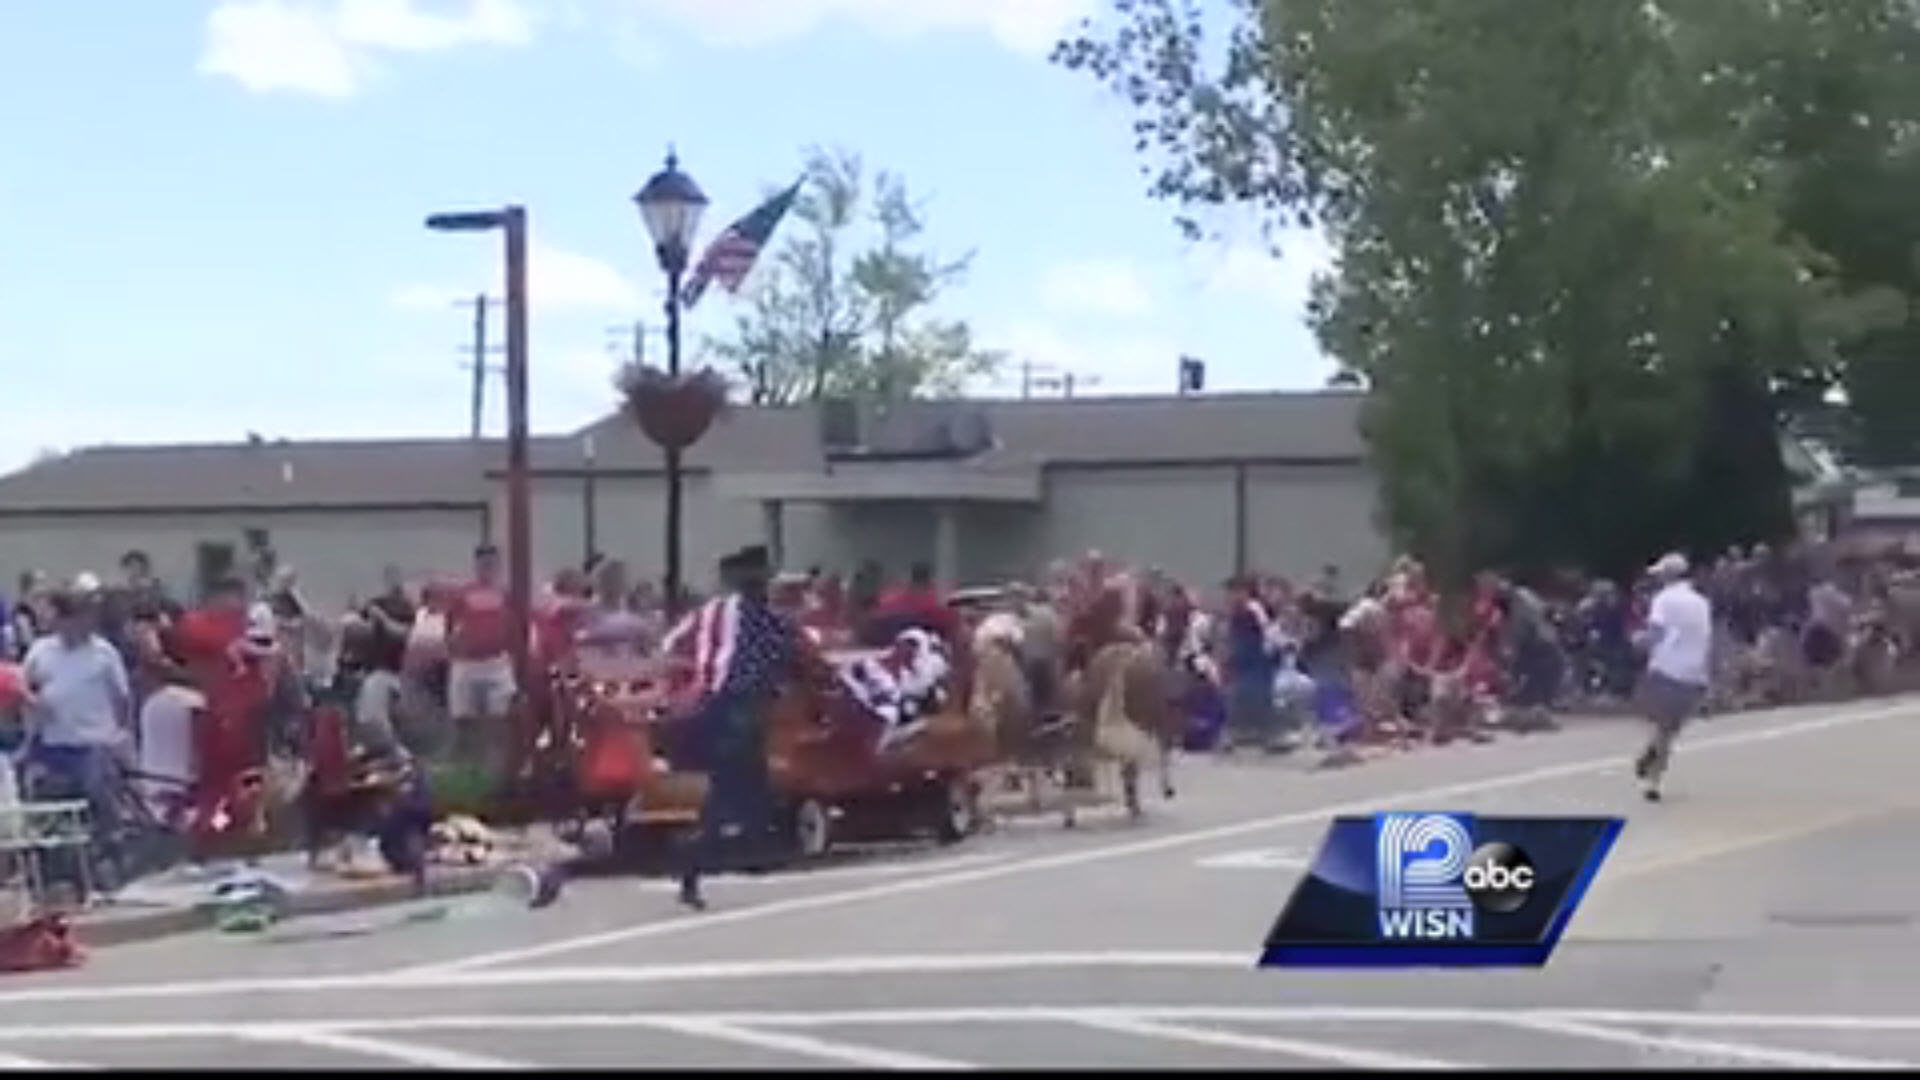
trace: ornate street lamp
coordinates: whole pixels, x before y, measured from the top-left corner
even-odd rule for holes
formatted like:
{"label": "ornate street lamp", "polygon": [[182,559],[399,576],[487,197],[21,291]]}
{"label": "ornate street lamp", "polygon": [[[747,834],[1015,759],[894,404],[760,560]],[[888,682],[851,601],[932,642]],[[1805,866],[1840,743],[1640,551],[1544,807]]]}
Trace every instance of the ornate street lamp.
{"label": "ornate street lamp", "polygon": [[679,169],[677,157],[670,150],[663,170],[652,176],[634,197],[668,285],[665,306],[668,360],[665,372],[636,363],[622,373],[621,386],[629,411],[648,438],[663,450],[666,487],[664,562],[665,601],[671,614],[678,614],[683,596],[683,453],[703,436],[726,402],[726,380],[707,368],[687,377],[681,374],[681,303],[682,285],[698,225],[709,200],[692,178]]}

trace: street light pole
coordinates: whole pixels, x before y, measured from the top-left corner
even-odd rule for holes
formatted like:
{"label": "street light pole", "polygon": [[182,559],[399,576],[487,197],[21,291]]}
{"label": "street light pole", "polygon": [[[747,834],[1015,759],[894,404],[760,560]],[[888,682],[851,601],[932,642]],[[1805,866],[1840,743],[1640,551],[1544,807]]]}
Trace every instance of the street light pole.
{"label": "street light pole", "polygon": [[530,631],[533,587],[530,495],[527,218],[524,208],[516,205],[504,208],[506,309],[507,513],[509,589],[509,629],[516,680],[523,693],[531,686]]}
{"label": "street light pole", "polygon": [[[532,590],[531,514],[529,468],[528,365],[527,213],[523,207],[512,204],[501,209],[433,214],[425,221],[429,229],[451,232],[487,232],[498,230],[504,233],[506,354],[508,595],[507,612],[510,654],[523,704],[532,685],[530,638]],[[531,743],[524,728],[526,712],[522,707],[509,749],[509,776],[517,776],[524,752]]]}
{"label": "street light pole", "polygon": [[[664,449],[664,465],[666,490],[664,550],[666,603],[670,616],[678,616],[682,605],[684,575],[682,546],[684,486],[682,449],[675,445]],[[668,376],[677,380],[681,370],[681,290],[685,259],[683,251],[679,259],[669,259],[664,253],[661,260],[666,266],[668,289],[665,304]]]}

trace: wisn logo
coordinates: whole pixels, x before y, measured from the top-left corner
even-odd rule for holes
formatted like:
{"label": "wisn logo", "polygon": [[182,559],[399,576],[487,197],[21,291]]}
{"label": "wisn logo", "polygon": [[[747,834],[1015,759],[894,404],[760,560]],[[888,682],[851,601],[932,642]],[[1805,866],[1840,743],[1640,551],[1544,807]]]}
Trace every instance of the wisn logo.
{"label": "wisn logo", "polygon": [[1376,891],[1380,937],[1389,940],[1469,940],[1475,937],[1475,910],[1510,915],[1522,909],[1532,897],[1537,874],[1530,858],[1518,845],[1496,840],[1475,846],[1470,819],[1466,815],[1386,813],[1375,818]]}
{"label": "wisn logo", "polygon": [[1332,824],[1309,873],[1296,887],[1265,943],[1262,964],[1275,966],[1537,966],[1546,962],[1624,825],[1623,819],[1483,817],[1460,813],[1390,812],[1367,818],[1339,818]]}

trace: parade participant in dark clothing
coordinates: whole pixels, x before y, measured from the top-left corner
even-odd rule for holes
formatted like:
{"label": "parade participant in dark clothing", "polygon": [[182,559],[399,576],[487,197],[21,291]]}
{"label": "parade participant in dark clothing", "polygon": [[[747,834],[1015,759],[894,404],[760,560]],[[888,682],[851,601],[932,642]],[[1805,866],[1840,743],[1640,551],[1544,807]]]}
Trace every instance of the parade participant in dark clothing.
{"label": "parade participant in dark clothing", "polygon": [[1274,681],[1278,670],[1270,635],[1269,617],[1257,594],[1257,584],[1244,576],[1227,581],[1228,605],[1226,611],[1226,653],[1224,666],[1228,733],[1232,737],[1274,746],[1279,719],[1274,698]]}
{"label": "parade participant in dark clothing", "polygon": [[768,550],[756,545],[722,560],[721,575],[728,594],[706,603],[673,635],[696,634],[698,643],[713,643],[707,651],[709,662],[695,664],[705,674],[704,697],[691,721],[709,777],[696,836],[689,846],[681,874],[679,901],[695,911],[707,908],[700,879],[716,867],[728,831],[736,836],[740,846],[758,855],[771,839],[771,786],[767,768],[765,739],[771,706],[802,647],[797,629],[771,609],[768,595],[772,571]]}
{"label": "parade participant in dark clothing", "polygon": [[1339,595],[1323,591],[1317,586],[1298,597],[1297,607],[1305,623],[1305,631],[1299,659],[1301,669],[1316,680],[1342,674],[1342,638],[1340,622],[1347,605]]}
{"label": "parade participant in dark clothing", "polygon": [[138,549],[126,552],[119,561],[124,580],[118,586],[102,590],[96,620],[97,632],[119,651],[130,672],[137,670],[143,663],[142,638],[156,629],[162,629],[183,614],[181,607],[173,601],[162,584],[153,577],[149,557]]}
{"label": "parade participant in dark clothing", "polygon": [[1493,599],[1504,641],[1503,653],[1507,658],[1511,675],[1510,702],[1514,709],[1512,726],[1528,729],[1545,729],[1555,726],[1548,714],[1556,698],[1563,671],[1563,663],[1544,605],[1532,590],[1503,581],[1495,587]]}
{"label": "parade participant in dark clothing", "polygon": [[404,577],[398,567],[390,566],[384,570],[384,585],[382,593],[369,601],[361,610],[370,629],[366,659],[368,668],[397,674],[402,670],[407,641],[418,613],[417,608],[407,593]]}

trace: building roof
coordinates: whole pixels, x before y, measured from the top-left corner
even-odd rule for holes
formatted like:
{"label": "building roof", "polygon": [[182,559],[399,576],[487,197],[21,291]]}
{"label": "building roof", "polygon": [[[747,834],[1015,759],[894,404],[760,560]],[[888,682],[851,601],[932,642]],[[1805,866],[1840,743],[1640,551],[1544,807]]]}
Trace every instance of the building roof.
{"label": "building roof", "polygon": [[[1120,396],[1022,400],[976,400],[997,442],[994,455],[1024,464],[1177,464],[1207,461],[1353,461],[1366,456],[1358,420],[1363,395],[1348,390],[1295,393],[1248,393],[1177,396]],[[689,466],[722,470],[819,467],[825,463],[818,407],[801,405],[775,408],[738,408],[723,416],[687,456]],[[584,439],[591,434],[597,466],[609,468],[657,469],[662,455],[624,414],[614,413],[568,437],[540,439],[533,450],[536,468],[577,469],[584,463]],[[910,402],[892,407],[893,419],[911,425],[915,413],[930,415],[944,406],[939,402]]]}
{"label": "building roof", "polygon": [[[104,446],[81,449],[0,478],[0,513],[410,506],[479,504],[488,498],[488,475],[505,467],[500,441],[443,440],[273,441],[196,445]],[[1172,464],[1224,461],[1332,462],[1361,460],[1366,452],[1357,421],[1362,395],[1346,391],[1121,397],[976,402],[987,416],[996,444],[978,457],[1013,465]],[[689,468],[725,471],[803,470],[825,466],[819,411],[813,406],[733,409],[686,455]],[[536,471],[563,472],[583,469],[589,435],[598,469],[653,472],[661,467],[660,452],[618,411],[569,435],[537,437],[529,450]],[[910,402],[890,410],[897,421],[939,409],[939,403]]]}
{"label": "building roof", "polygon": [[186,509],[203,510],[279,508],[374,508],[400,506],[480,505],[487,500],[486,458],[499,455],[499,445],[445,440],[368,440],[360,441],[276,441],[195,445],[97,446],[50,458],[0,479],[0,513]]}

